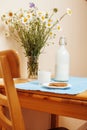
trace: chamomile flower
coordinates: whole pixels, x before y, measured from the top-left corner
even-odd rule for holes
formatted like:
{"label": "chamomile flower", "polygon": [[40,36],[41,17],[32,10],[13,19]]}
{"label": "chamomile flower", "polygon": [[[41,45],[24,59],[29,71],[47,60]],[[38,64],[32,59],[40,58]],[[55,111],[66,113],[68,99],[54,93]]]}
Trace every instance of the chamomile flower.
{"label": "chamomile flower", "polygon": [[55,8],[54,7],[53,12],[57,13],[59,11],[57,10],[59,9]]}
{"label": "chamomile flower", "polygon": [[72,14],[72,10],[69,8],[67,8],[67,14],[71,16]]}
{"label": "chamomile flower", "polygon": [[42,14],[42,12],[40,11],[36,13],[38,14],[36,15],[41,16]]}
{"label": "chamomile flower", "polygon": [[23,16],[23,13],[20,13],[18,17],[19,17],[20,20]]}
{"label": "chamomile flower", "polygon": [[54,21],[51,19],[49,19],[48,22],[51,23]]}
{"label": "chamomile flower", "polygon": [[45,16],[42,16],[41,19],[44,20],[45,20]]}
{"label": "chamomile flower", "polygon": [[58,32],[59,31],[61,31],[61,26],[59,24],[57,27]]}
{"label": "chamomile flower", "polygon": [[54,33],[50,32],[50,36],[52,36],[52,34]]}
{"label": "chamomile flower", "polygon": [[46,13],[40,11],[38,12],[37,13],[37,19],[38,17],[41,21],[42,22],[46,21]]}
{"label": "chamomile flower", "polygon": [[10,35],[8,31],[7,31],[4,33],[5,37],[9,37]]}
{"label": "chamomile flower", "polygon": [[23,19],[23,23],[26,23],[28,20],[25,16]]}
{"label": "chamomile flower", "polygon": [[49,28],[53,25],[49,22],[47,24],[48,29]]}
{"label": "chamomile flower", "polygon": [[28,14],[27,17],[29,20],[31,16]]}
{"label": "chamomile flower", "polygon": [[13,16],[13,12],[10,11],[8,14],[9,17],[12,17]]}

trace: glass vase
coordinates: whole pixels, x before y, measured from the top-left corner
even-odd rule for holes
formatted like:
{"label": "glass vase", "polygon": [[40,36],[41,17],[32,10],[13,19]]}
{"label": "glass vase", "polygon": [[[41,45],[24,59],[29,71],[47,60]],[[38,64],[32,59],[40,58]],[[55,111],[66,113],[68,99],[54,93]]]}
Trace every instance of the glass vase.
{"label": "glass vase", "polygon": [[38,57],[36,56],[30,56],[28,57],[27,66],[28,74],[28,78],[33,79],[37,79],[38,71]]}

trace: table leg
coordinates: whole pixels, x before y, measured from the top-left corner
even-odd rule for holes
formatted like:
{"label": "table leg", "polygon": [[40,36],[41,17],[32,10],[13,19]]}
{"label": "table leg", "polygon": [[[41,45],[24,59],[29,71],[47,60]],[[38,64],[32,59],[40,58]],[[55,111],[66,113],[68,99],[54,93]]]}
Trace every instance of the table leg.
{"label": "table leg", "polygon": [[52,114],[51,115],[51,128],[55,128],[58,127],[58,123],[59,119],[58,115]]}

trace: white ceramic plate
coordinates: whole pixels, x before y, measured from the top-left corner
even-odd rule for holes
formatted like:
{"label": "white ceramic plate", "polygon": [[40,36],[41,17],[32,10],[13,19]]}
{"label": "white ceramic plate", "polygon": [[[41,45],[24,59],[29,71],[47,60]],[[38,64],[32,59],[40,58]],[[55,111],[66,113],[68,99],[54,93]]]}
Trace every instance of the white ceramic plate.
{"label": "white ceramic plate", "polygon": [[[61,89],[70,88],[71,86],[72,85],[67,83],[67,86],[61,86],[63,87],[59,86],[58,87],[56,86],[49,86],[49,83],[45,83],[41,86],[48,88],[52,88]],[[59,83],[61,82],[56,82]]]}

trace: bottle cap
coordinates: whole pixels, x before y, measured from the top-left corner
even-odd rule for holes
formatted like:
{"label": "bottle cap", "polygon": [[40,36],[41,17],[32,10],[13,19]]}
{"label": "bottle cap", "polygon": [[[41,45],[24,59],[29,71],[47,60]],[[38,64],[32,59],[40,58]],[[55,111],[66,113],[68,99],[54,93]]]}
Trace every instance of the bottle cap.
{"label": "bottle cap", "polygon": [[67,45],[66,38],[64,37],[60,37],[59,41],[59,45]]}

